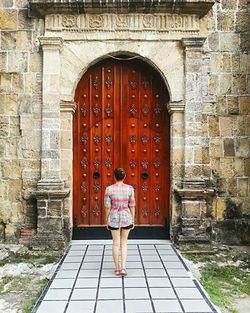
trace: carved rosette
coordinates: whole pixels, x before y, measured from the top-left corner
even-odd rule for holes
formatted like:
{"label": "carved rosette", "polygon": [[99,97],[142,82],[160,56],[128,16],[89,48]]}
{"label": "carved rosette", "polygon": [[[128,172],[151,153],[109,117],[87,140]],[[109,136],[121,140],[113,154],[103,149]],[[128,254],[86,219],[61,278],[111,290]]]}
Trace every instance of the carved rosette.
{"label": "carved rosette", "polygon": [[147,192],[148,190],[148,186],[146,182],[145,181],[142,185],[142,187],[141,187],[143,192]]}
{"label": "carved rosette", "polygon": [[130,110],[130,114],[133,116],[135,116],[137,112],[137,107],[136,109],[135,104],[132,104]]}
{"label": "carved rosette", "polygon": [[141,209],[142,215],[142,216],[146,218],[148,215],[148,209],[145,207]]}
{"label": "carved rosette", "polygon": [[111,105],[108,103],[105,108],[105,111],[108,117],[110,117],[113,111]]}
{"label": "carved rosette", "polygon": [[64,15],[62,18],[62,27],[69,28],[76,28],[78,26],[77,23],[77,16],[75,15]]}
{"label": "carved rosette", "polygon": [[111,168],[112,164],[112,160],[109,158],[108,157],[105,161],[105,165],[109,170]]}
{"label": "carved rosette", "polygon": [[133,80],[129,82],[129,84],[132,89],[136,89],[137,85],[137,82],[134,80]]}
{"label": "carved rosette", "polygon": [[158,133],[155,137],[154,135],[154,142],[157,144],[159,144],[161,140],[161,138],[159,134]]}
{"label": "carved rosette", "polygon": [[132,161],[131,159],[129,163],[131,168],[134,169],[136,167],[137,163],[135,159],[132,159]]}
{"label": "carved rosette", "polygon": [[154,106],[154,111],[156,115],[159,115],[161,112],[161,108],[159,104],[156,104],[155,108]]}
{"label": "carved rosette", "polygon": [[84,158],[81,160],[81,164],[84,169],[87,169],[88,163],[88,162],[87,158]]}
{"label": "carved rosette", "polygon": [[99,104],[96,103],[93,108],[93,112],[96,117],[98,117],[99,113],[101,112],[101,108]]}
{"label": "carved rosette", "polygon": [[87,193],[88,189],[88,186],[84,181],[81,186],[81,191],[82,189],[83,193]]}
{"label": "carved rosette", "polygon": [[84,117],[86,116],[88,112],[88,108],[86,104],[87,103],[83,103],[83,105],[81,109],[81,111]]}
{"label": "carved rosette", "polygon": [[149,87],[150,83],[148,80],[144,80],[142,83],[142,87],[143,86],[145,90]]}
{"label": "carved rosette", "polygon": [[149,138],[145,133],[141,138],[142,144],[145,145],[148,143],[149,139]]}
{"label": "carved rosette", "polygon": [[87,135],[85,134],[83,134],[82,138],[81,136],[81,140],[83,144],[83,145],[87,145],[88,139]]}
{"label": "carved rosette", "polygon": [[93,162],[95,168],[98,168],[101,164],[101,163],[100,159],[96,158],[95,158]]}
{"label": "carved rosette", "polygon": [[97,217],[100,215],[100,210],[98,204],[99,203],[96,203],[94,209],[92,211],[93,215]]}
{"label": "carved rosette", "polygon": [[133,145],[135,145],[137,140],[135,135],[131,135],[130,138],[130,143]]}
{"label": "carved rosette", "polygon": [[111,145],[112,141],[113,140],[111,135],[107,135],[105,138],[105,141],[107,145]]}
{"label": "carved rosette", "polygon": [[96,76],[92,83],[93,86],[96,90],[99,89],[100,85],[101,87],[101,82],[99,78],[97,77],[99,76]]}
{"label": "carved rosette", "polygon": [[153,189],[157,192],[159,192],[161,188],[159,184],[155,184],[153,187]]}
{"label": "carved rosette", "polygon": [[155,164],[153,165],[157,168],[159,168],[161,163],[159,159],[156,159],[153,164]]}
{"label": "carved rosette", "polygon": [[97,145],[100,143],[100,136],[96,134],[93,136],[93,140],[96,146]]}
{"label": "carved rosette", "polygon": [[105,85],[108,90],[112,87],[113,83],[110,79],[110,78],[109,76],[105,82]]}
{"label": "carved rosette", "polygon": [[143,169],[147,169],[148,167],[149,162],[145,159],[144,158],[141,162],[141,167],[142,165]]}
{"label": "carved rosette", "polygon": [[94,193],[98,193],[101,189],[101,187],[98,183],[94,183],[93,187]]}
{"label": "carved rosette", "polygon": [[85,219],[88,215],[88,209],[86,205],[83,205],[80,211],[82,218]]}
{"label": "carved rosette", "polygon": [[100,29],[104,27],[104,16],[102,15],[89,15],[89,27],[91,28],[95,28],[93,29],[97,28]]}
{"label": "carved rosette", "polygon": [[161,216],[160,215],[160,207],[158,206],[155,210],[154,215],[157,217]]}
{"label": "carved rosette", "polygon": [[143,114],[143,115],[147,115],[149,112],[149,106],[148,108],[145,104],[145,106],[143,106],[141,110]]}

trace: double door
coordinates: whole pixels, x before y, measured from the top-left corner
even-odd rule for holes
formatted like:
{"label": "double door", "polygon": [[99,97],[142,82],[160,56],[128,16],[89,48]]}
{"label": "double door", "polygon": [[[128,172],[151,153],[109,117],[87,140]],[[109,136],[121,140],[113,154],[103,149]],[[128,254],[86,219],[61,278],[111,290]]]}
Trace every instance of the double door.
{"label": "double door", "polygon": [[156,226],[168,224],[169,211],[169,116],[165,105],[169,99],[166,89],[159,75],[146,64],[140,61],[117,60],[109,59],[94,65],[86,72],[79,83],[76,91],[75,100],[77,107],[73,122],[73,155],[74,169],[73,204],[74,226],[100,226],[105,224],[105,219],[103,199],[106,186],[114,183],[113,170],[117,167],[123,167],[127,172],[125,183],[130,184],[134,187],[136,198],[136,224]]}

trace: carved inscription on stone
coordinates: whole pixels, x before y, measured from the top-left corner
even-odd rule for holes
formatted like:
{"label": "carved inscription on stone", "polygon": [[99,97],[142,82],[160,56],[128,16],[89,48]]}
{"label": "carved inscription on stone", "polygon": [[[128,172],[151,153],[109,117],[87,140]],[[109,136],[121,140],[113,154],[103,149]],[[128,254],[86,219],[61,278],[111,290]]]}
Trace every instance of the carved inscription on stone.
{"label": "carved inscription on stone", "polygon": [[199,32],[199,17],[196,15],[189,15],[167,14],[160,13],[152,14],[116,14],[112,13],[110,14],[96,14],[68,15],[53,14],[47,15],[45,20],[46,30],[55,31],[62,30],[72,32],[100,31],[135,31],[174,32]]}

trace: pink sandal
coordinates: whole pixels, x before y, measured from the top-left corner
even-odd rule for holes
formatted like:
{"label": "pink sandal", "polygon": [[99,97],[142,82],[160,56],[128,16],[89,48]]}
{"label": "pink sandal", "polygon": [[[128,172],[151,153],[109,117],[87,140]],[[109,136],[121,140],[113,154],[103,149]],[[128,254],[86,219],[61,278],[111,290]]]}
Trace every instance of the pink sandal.
{"label": "pink sandal", "polygon": [[116,270],[114,271],[116,276],[120,276],[120,270]]}
{"label": "pink sandal", "polygon": [[120,275],[123,276],[127,276],[127,272],[126,269],[121,269],[120,271]]}

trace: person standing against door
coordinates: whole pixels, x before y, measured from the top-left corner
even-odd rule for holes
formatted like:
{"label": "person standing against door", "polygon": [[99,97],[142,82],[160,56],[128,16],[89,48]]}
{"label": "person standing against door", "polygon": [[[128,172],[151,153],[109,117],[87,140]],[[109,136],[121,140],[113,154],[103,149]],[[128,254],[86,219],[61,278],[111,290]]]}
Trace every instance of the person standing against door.
{"label": "person standing against door", "polygon": [[[115,274],[117,275],[126,276],[127,274],[126,268],[127,254],[127,241],[130,230],[134,228],[135,206],[135,200],[134,191],[133,187],[123,182],[126,176],[126,171],[122,168],[115,168],[114,173],[116,183],[111,185],[106,188],[104,198],[104,203],[106,215],[107,229],[111,230],[113,242],[112,251],[113,258],[115,266]],[[119,257],[121,251],[121,264],[119,264]]]}

